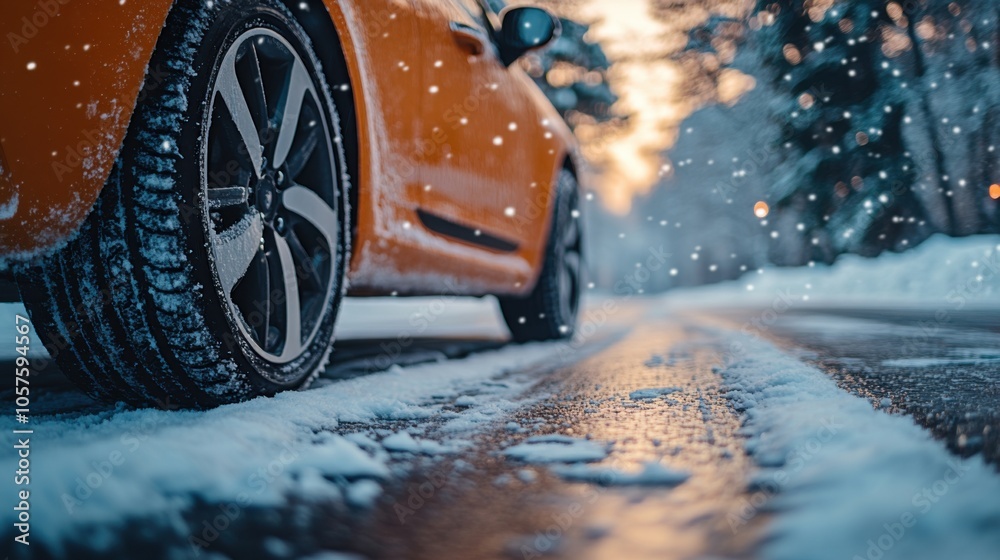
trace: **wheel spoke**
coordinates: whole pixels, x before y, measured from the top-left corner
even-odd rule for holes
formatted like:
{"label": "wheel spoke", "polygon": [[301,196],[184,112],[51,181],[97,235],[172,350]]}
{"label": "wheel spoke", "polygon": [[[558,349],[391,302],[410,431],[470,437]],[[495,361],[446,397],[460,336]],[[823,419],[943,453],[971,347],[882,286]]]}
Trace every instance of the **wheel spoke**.
{"label": "wheel spoke", "polygon": [[299,119],[306,93],[312,90],[311,80],[302,62],[296,61],[292,66],[282,98],[276,112],[281,115],[278,125],[278,133],[273,160],[274,167],[279,167],[285,163],[291,149],[298,127]]}
{"label": "wheel spoke", "polygon": [[571,312],[571,284],[565,272],[560,278],[559,283],[559,296],[562,319],[569,316]]}
{"label": "wheel spoke", "polygon": [[579,218],[576,218],[571,215],[569,218],[569,222],[564,230],[562,242],[564,247],[568,249],[571,248],[575,248],[579,239]]}
{"label": "wheel spoke", "polygon": [[330,251],[334,251],[336,247],[338,220],[337,214],[324,200],[311,190],[300,185],[296,185],[283,192],[283,201],[285,208],[310,222],[324,237]]}
{"label": "wheel spoke", "polygon": [[289,154],[287,158],[287,165],[289,176],[294,179],[299,176],[319,142],[322,129],[317,126],[310,126],[300,146],[294,151]]}
{"label": "wheel spoke", "polygon": [[258,311],[261,315],[262,320],[261,324],[255,327],[258,341],[262,347],[266,345],[268,332],[271,322],[271,294],[270,267],[267,255],[264,251],[259,251],[255,258],[253,265],[255,268],[255,280],[257,284],[257,302],[263,305],[258,305]]}
{"label": "wheel spoke", "polygon": [[580,254],[575,251],[567,251],[564,255],[564,264],[570,277],[574,279],[579,276],[581,261]]}
{"label": "wheel spoke", "polygon": [[560,286],[560,295],[561,303],[566,314],[567,319],[572,316],[574,309],[574,299],[579,288],[579,278],[581,261],[580,254],[574,251],[568,251],[564,254],[563,261],[563,270],[559,280]]}
{"label": "wheel spoke", "polygon": [[211,188],[207,190],[209,208],[213,210],[223,208],[241,205],[248,202],[248,196],[249,192],[246,187],[238,186],[232,186],[230,187],[223,187]]}
{"label": "wheel spoke", "polygon": [[274,238],[281,265],[281,273],[284,289],[284,314],[283,329],[284,343],[281,353],[281,357],[297,356],[302,350],[301,334],[301,314],[298,286],[297,271],[292,254],[287,242],[281,237],[276,235]]}
{"label": "wheel spoke", "polygon": [[246,71],[250,82],[250,90],[247,101],[252,103],[260,116],[257,128],[260,137],[264,136],[269,124],[268,108],[266,98],[261,68],[255,42],[250,42],[250,47],[247,51],[243,63],[248,67]]}
{"label": "wheel spoke", "polygon": [[302,271],[312,288],[320,290],[324,287],[321,280],[319,272],[314,265],[313,261],[308,252],[301,243],[294,232],[291,228],[285,238],[289,245],[294,259],[298,262]]}
{"label": "wheel spoke", "polygon": [[242,140],[253,165],[256,176],[260,178],[262,166],[262,148],[258,131],[236,72],[235,50],[231,50],[222,63],[217,81],[217,88]]}
{"label": "wheel spoke", "polygon": [[263,222],[258,213],[250,212],[235,225],[223,232],[218,234],[212,233],[211,240],[214,247],[215,263],[219,278],[225,293],[230,294],[235,286],[245,275],[249,266],[259,251],[263,232]]}

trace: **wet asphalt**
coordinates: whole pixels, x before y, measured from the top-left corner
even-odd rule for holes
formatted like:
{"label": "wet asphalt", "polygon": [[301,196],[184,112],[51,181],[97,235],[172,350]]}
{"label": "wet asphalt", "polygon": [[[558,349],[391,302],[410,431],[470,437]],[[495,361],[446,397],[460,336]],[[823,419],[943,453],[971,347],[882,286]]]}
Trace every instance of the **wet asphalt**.
{"label": "wet asphalt", "polygon": [[[908,415],[946,444],[951,452],[962,457],[981,454],[985,460],[1000,469],[1000,310],[866,309],[801,308],[780,316],[762,331],[767,338],[827,372],[846,390],[870,400],[873,406],[893,413]],[[724,314],[739,321],[757,315],[747,311]]]}
{"label": "wet asphalt", "polygon": [[[377,559],[678,558],[754,558],[770,515],[766,506],[748,517],[740,513],[752,488],[746,487],[753,461],[744,453],[740,418],[724,398],[717,366],[726,341],[706,325],[726,325],[738,330],[761,315],[757,309],[690,310],[670,314],[645,312],[637,305],[624,324],[588,342],[575,362],[544,366],[545,371],[510,372],[538,377],[519,411],[474,436],[473,444],[457,455],[433,457],[394,456],[395,472],[406,473],[390,484],[372,508],[358,508],[337,500],[288,503],[280,508],[252,508],[196,557],[175,520],[131,519],[110,548],[97,549],[90,543],[73,543],[63,552],[71,557],[175,558],[304,558],[331,550]],[[759,333],[780,347],[827,372],[844,389],[862,397],[887,413],[911,416],[954,454],[965,457],[980,454],[996,467],[1000,462],[1000,316],[979,310],[942,316],[931,310],[798,308],[771,320]],[[681,485],[611,485],[562,478],[544,466],[527,464],[504,456],[500,451],[533,436],[562,434],[608,444],[610,452],[600,465],[631,472],[652,461],[691,476]],[[403,366],[491,351],[506,343],[498,339],[421,339],[393,360]],[[39,374],[46,414],[100,410],[51,368]],[[331,377],[356,378],[378,370],[371,359],[383,353],[379,339],[343,343],[331,368]],[[191,535],[218,513],[218,504],[197,503],[181,516]],[[634,398],[632,392],[653,387],[676,387],[680,391],[655,399]],[[397,422],[380,425],[341,425],[339,431],[404,429]],[[37,549],[33,557],[53,557],[53,550]],[[431,428],[427,439],[450,437]]]}

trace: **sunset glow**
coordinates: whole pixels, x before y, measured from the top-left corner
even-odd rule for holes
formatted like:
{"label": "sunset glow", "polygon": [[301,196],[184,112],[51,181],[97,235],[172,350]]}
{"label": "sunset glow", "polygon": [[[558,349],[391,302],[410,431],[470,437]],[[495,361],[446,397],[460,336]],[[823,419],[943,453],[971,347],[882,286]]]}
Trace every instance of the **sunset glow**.
{"label": "sunset glow", "polygon": [[[671,56],[685,47],[688,30],[702,23],[709,14],[699,2],[692,2],[682,12],[683,17],[669,21],[653,16],[651,0],[622,0],[611,2],[588,0],[580,4],[551,0],[542,3],[559,13],[593,23],[587,39],[599,42],[613,63],[608,79],[619,100],[614,109],[617,114],[629,117],[625,130],[609,135],[591,137],[588,131],[578,130],[585,154],[598,174],[594,185],[607,209],[622,216],[630,211],[634,197],[651,192],[666,177],[662,170],[667,162],[663,153],[677,141],[681,122],[699,107],[702,101],[683,94],[685,76],[679,64]],[[753,79],[734,69],[722,71],[719,83],[718,101],[731,105],[755,85]]]}

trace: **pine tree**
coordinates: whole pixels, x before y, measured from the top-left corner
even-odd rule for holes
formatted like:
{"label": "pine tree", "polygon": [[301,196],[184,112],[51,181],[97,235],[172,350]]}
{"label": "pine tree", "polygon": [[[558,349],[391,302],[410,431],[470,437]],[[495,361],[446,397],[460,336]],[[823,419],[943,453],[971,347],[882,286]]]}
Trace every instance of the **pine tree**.
{"label": "pine tree", "polygon": [[[602,123],[615,120],[611,107],[617,100],[607,81],[607,72],[610,62],[599,44],[590,42],[584,38],[590,26],[565,18],[560,18],[562,31],[560,36],[550,47],[527,59],[528,71],[536,83],[570,124],[575,126],[583,114],[592,123]],[[567,83],[552,84],[548,74],[558,67],[567,75],[572,76]]]}
{"label": "pine tree", "polygon": [[919,116],[920,129],[915,131],[915,139],[928,139],[929,148],[921,154],[926,162],[920,180],[930,193],[939,195],[939,223],[950,235],[965,235],[996,230],[997,224],[993,223],[993,205],[986,203],[988,185],[997,181],[997,152],[990,149],[998,141],[997,120],[1000,112],[998,22],[1000,7],[992,0],[917,0],[889,6],[896,25],[904,29],[910,46],[900,58],[909,64],[903,70],[912,86],[909,90],[914,100],[914,117]]}
{"label": "pine tree", "polygon": [[885,53],[893,22],[881,1],[836,2],[825,10],[813,2],[800,0],[760,1],[753,16],[760,27],[751,44],[765,61],[772,87],[784,94],[772,117],[778,120],[785,132],[784,160],[777,168],[769,197],[776,212],[796,212],[804,242],[813,246],[809,258],[827,261],[844,251],[873,256],[884,250],[902,250],[923,240],[930,232],[922,203],[913,190],[916,166],[904,142],[902,126],[907,110],[907,96],[901,93],[899,77],[894,76]]}

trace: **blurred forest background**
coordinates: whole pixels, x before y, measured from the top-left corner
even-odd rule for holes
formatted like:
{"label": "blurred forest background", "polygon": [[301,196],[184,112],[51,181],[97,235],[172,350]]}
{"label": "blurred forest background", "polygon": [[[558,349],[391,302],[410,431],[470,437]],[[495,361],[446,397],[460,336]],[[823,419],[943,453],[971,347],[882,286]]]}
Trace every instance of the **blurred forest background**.
{"label": "blurred forest background", "polygon": [[588,206],[591,278],[600,287],[611,288],[644,261],[649,250],[663,246],[672,259],[644,288],[647,292],[727,280],[767,264],[796,266],[830,262],[843,252],[869,256],[911,248],[935,233],[959,236],[1000,231],[1000,153],[1000,3],[995,0],[859,0],[541,0],[564,19],[564,36],[549,49],[525,60],[524,65],[575,129],[592,164],[593,203]]}

